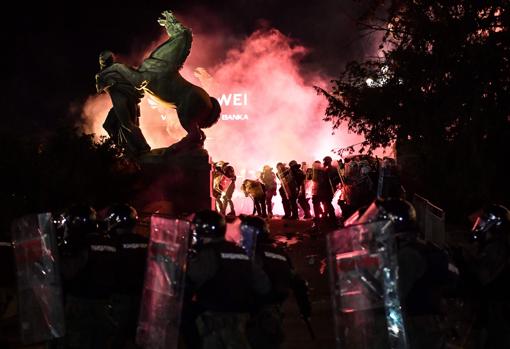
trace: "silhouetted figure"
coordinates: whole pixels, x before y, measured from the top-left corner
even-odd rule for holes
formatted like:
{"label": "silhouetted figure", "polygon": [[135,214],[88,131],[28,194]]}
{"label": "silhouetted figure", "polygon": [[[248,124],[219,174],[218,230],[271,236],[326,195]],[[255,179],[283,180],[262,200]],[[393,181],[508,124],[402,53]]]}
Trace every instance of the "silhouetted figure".
{"label": "silhouetted figure", "polygon": [[319,220],[323,214],[322,205],[321,207],[320,189],[323,184],[320,183],[325,182],[325,176],[322,170],[322,165],[320,161],[314,161],[311,168],[307,171],[307,177],[311,182],[312,204],[314,212],[314,217]]}
{"label": "silhouetted figure", "polygon": [[[222,192],[222,206],[223,210],[222,214],[226,214],[230,216],[235,216],[236,214],[234,204],[232,200],[233,194],[235,189],[235,185],[236,177],[234,168],[229,165],[224,168],[224,181],[220,185]],[[228,214],[226,212],[230,206],[230,210]]]}
{"label": "silhouetted figure", "polygon": [[224,171],[229,162],[219,161],[214,163],[212,176],[212,194],[215,200],[215,207],[217,212],[223,213],[225,212],[225,208],[223,204],[223,198],[225,173]]}
{"label": "silhouetted figure", "polygon": [[[242,248],[231,242],[225,240],[226,223],[223,215],[215,211],[205,210],[197,213],[193,220],[193,239],[194,243],[190,252],[187,270],[187,309],[193,309],[196,318],[195,322],[200,339],[200,348],[208,349],[249,348],[245,333],[245,327],[249,317],[249,313],[253,311],[257,302],[257,297],[266,294],[270,288],[270,283],[266,274],[256,265],[252,263]],[[183,326],[189,328],[193,317],[185,316],[182,321],[187,321]]]}
{"label": "silhouetted figure", "polygon": [[[273,348],[281,348],[285,337],[283,326],[284,315],[281,307],[293,290],[301,315],[307,320],[311,313],[311,306],[308,296],[308,289],[305,281],[297,275],[286,252],[271,239],[266,221],[259,217],[249,216],[243,216],[240,227],[243,247],[247,250],[248,255],[252,255],[256,264],[260,265],[271,281],[271,291],[259,300],[256,312],[252,315],[248,327],[248,338],[252,349]],[[254,246],[256,251],[249,252]]]}
{"label": "silhouetted figure", "polygon": [[111,51],[104,51],[99,55],[100,71],[96,76],[96,88],[98,93],[106,91],[110,95],[113,106],[110,110],[103,125],[103,127],[117,145],[126,149],[130,154],[135,155],[150,151],[150,147],[147,143],[139,127],[140,108],[139,104],[143,95],[142,90],[136,89],[130,82],[117,72],[105,70],[114,64],[114,57]]}
{"label": "silhouetted figure", "polygon": [[474,255],[468,260],[468,264],[478,283],[479,288],[480,312],[478,316],[481,328],[479,342],[480,348],[505,348],[510,347],[510,320],[508,315],[510,311],[510,246],[509,242],[510,232],[510,212],[506,207],[496,204],[491,204],[484,208],[482,212],[478,217],[472,230],[472,236],[475,249]]}
{"label": "silhouetted figure", "polygon": [[112,315],[116,323],[115,337],[112,343],[112,348],[122,348],[129,343],[133,347],[135,344],[136,330],[141,300],[147,256],[148,239],[136,232],[135,228],[138,221],[138,215],[136,210],[128,204],[116,204],[109,208],[106,219],[108,226],[108,233],[116,244],[117,252],[117,256],[115,266],[115,284],[114,293],[112,296]]}
{"label": "silhouetted figure", "polygon": [[[289,162],[289,167],[292,174],[294,185],[293,190],[294,188],[293,198],[289,200],[291,200],[291,207],[293,207],[293,203],[294,197],[297,202],[301,207],[304,213],[304,218],[307,219],[311,218],[310,210],[310,206],[306,197],[306,193],[305,182],[306,177],[305,173],[300,169],[301,165],[294,160]],[[295,218],[298,218],[296,213]]]}
{"label": "silhouetted figure", "polygon": [[[289,199],[292,194],[292,179],[290,170],[285,164],[280,162],[276,166],[277,172],[276,174],[280,182],[279,193],[282,201],[282,205],[284,210],[284,214],[283,219],[290,219],[292,215],[292,209],[290,199]],[[297,205],[295,208],[297,213]]]}
{"label": "silhouetted figure", "polygon": [[276,196],[277,186],[276,180],[276,176],[271,167],[267,165],[265,165],[261,174],[260,175],[260,181],[264,184],[266,197],[265,196],[265,201],[269,217],[273,217],[273,205],[272,200],[273,196]]}
{"label": "silhouetted figure", "polygon": [[263,217],[267,217],[265,198],[266,197],[264,185],[260,182],[255,180],[245,179],[242,184],[241,189],[246,197],[250,197],[253,201],[254,206],[254,210],[256,214]]}
{"label": "silhouetted figure", "polygon": [[320,189],[320,196],[321,202],[324,208],[324,213],[326,217],[331,219],[335,219],[335,211],[332,202],[335,193],[338,185],[340,181],[337,168],[332,165],[332,157],[326,156],[323,160],[323,170],[325,174],[325,181],[321,184]]}
{"label": "silhouetted figure", "polygon": [[389,220],[393,221],[398,263],[398,285],[408,338],[409,348],[443,348],[446,344],[446,332],[441,323],[441,304],[444,299],[445,292],[456,281],[458,274],[450,263],[447,252],[431,242],[424,241],[418,238],[418,230],[416,220],[416,212],[411,203],[399,198],[390,198],[386,199],[377,199],[366,211],[357,223],[381,220]]}
{"label": "silhouetted figure", "polygon": [[111,238],[98,232],[95,209],[85,205],[81,205],[71,208],[67,220],[68,237],[66,242],[61,249],[61,266],[64,282],[64,289],[66,293],[65,307],[66,327],[65,343],[67,348],[107,348],[115,331],[115,323],[111,315],[111,297],[114,291],[115,283],[115,269],[117,246]]}

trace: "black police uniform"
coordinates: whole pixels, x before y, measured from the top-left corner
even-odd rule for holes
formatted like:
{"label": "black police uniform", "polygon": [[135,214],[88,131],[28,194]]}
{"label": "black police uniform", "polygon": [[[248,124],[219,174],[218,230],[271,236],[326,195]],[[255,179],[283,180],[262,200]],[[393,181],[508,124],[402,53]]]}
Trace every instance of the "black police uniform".
{"label": "black police uniform", "polygon": [[112,236],[116,243],[117,253],[117,259],[115,265],[115,282],[114,293],[112,298],[113,316],[117,325],[116,334],[112,346],[114,348],[123,348],[127,341],[134,343],[142,293],[146,266],[148,239],[131,231],[126,233]]}
{"label": "black police uniform", "polygon": [[263,271],[252,263],[242,248],[219,237],[216,241],[207,243],[200,247],[194,257],[189,260],[187,272],[187,293],[193,294],[188,297],[198,315],[196,322],[201,341],[201,348],[249,348],[244,332],[249,313],[255,308],[257,296],[268,292],[270,286],[268,278]]}
{"label": "black police uniform", "polygon": [[441,327],[441,304],[445,289],[455,281],[455,275],[449,270],[449,258],[446,252],[437,246],[429,242],[415,239],[399,243],[398,249],[399,277],[399,289],[402,299],[402,307],[406,317],[406,326],[409,342],[411,348],[443,348],[446,340],[445,332]]}
{"label": "black police uniform", "polygon": [[476,276],[479,284],[479,300],[480,310],[479,319],[480,332],[479,339],[481,348],[505,348],[510,347],[510,319],[508,314],[510,313],[510,302],[509,298],[510,290],[510,247],[505,239],[501,238],[499,239],[494,239],[483,244],[480,248],[477,258],[473,261],[472,270]]}
{"label": "black police uniform", "polygon": [[298,166],[291,167],[292,176],[296,184],[297,197],[296,198],[304,213],[304,219],[311,218],[310,210],[310,206],[306,197],[305,184],[306,175]]}
{"label": "black police uniform", "polygon": [[62,264],[62,270],[66,293],[66,348],[106,348],[113,334],[115,325],[111,315],[111,306],[110,299],[114,289],[115,281],[115,265],[117,248],[115,242],[107,236],[94,232],[83,236],[79,235],[71,236],[65,247],[61,250]]}
{"label": "black police uniform", "polygon": [[328,217],[334,219],[335,217],[335,211],[332,202],[337,186],[339,182],[339,177],[338,172],[336,168],[330,165],[324,167],[323,171],[324,175],[323,182],[319,186],[320,190],[319,191],[320,201],[324,207],[325,213]]}
{"label": "black police uniform", "polygon": [[271,281],[271,291],[259,300],[258,308],[255,314],[249,322],[248,331],[248,337],[250,344],[253,349],[264,348],[279,348],[284,341],[282,304],[288,297],[291,289],[293,276],[293,271],[290,259],[283,249],[278,247],[268,239],[267,241],[257,241],[255,256],[256,263],[261,265]]}

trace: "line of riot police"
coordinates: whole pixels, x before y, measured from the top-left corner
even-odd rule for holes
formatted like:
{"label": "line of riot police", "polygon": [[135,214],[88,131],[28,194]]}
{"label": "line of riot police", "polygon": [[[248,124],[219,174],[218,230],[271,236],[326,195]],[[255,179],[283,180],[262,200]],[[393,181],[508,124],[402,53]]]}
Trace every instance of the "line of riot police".
{"label": "line of riot police", "polygon": [[139,218],[136,209],[126,204],[116,204],[109,208],[102,227],[101,228],[94,208],[84,205],[72,207],[64,218],[64,236],[59,247],[65,302],[65,314],[66,326],[65,347],[70,348],[123,348],[129,342],[134,344],[137,323],[147,255],[148,239],[134,231]]}
{"label": "line of riot police", "polygon": [[[510,212],[502,205],[489,205],[479,214],[471,233],[471,243],[450,242],[450,246],[439,246],[430,241],[425,241],[417,225],[416,212],[412,204],[402,198],[378,198],[365,209],[346,221],[346,226],[328,236],[328,243],[334,315],[336,323],[337,348],[444,348],[450,346],[466,348],[501,348],[510,346],[510,324],[508,320],[510,301],[510,284],[508,276],[510,271]],[[455,319],[452,314],[459,303],[470,306],[463,317]]]}
{"label": "line of riot police", "polygon": [[[257,179],[246,178],[240,188],[244,195],[252,199],[253,203],[253,213],[264,218],[273,216],[273,205],[272,198],[279,192],[284,213],[283,219],[289,219],[296,220],[300,218],[300,209],[302,219],[308,219],[312,218],[309,194],[311,192],[314,214],[316,219],[325,218],[335,222],[336,217],[332,201],[341,181],[341,176],[337,167],[332,165],[332,157],[326,156],[322,165],[320,161],[314,162],[312,168],[308,168],[305,162],[299,164],[294,159],[287,164],[280,162],[276,165],[276,174],[271,166],[265,165]],[[213,194],[216,204],[216,211],[225,214],[227,201],[232,207],[229,215],[235,215],[233,208],[232,195],[234,190],[236,177],[232,166],[225,162],[221,161],[215,163],[213,174]],[[278,189],[277,178],[280,184]]]}
{"label": "line of riot police", "polygon": [[287,254],[271,238],[267,224],[264,219],[256,216],[242,216],[239,228],[240,238],[238,244],[225,240],[226,228],[225,218],[219,213],[212,211],[203,211],[196,214],[192,223],[193,240],[191,248],[192,252],[188,259],[182,328],[187,348],[205,348],[209,349],[234,348],[281,348],[284,340],[282,305],[292,290],[304,319],[308,320],[311,311],[306,282],[297,275]]}
{"label": "line of riot police", "polygon": [[[311,311],[306,282],[297,275],[287,254],[271,239],[267,224],[263,219],[252,216],[242,216],[239,228],[240,240],[236,243],[225,240],[226,224],[223,214],[209,210],[196,213],[191,221],[152,216],[150,240],[136,232],[137,211],[126,203],[109,207],[103,221],[99,221],[95,210],[87,205],[74,206],[59,219],[51,219],[51,214],[22,217],[16,224],[24,235],[14,231],[12,241],[5,245],[16,255],[18,283],[18,296],[21,307],[31,310],[18,315],[25,332],[32,334],[23,338],[24,344],[46,342],[47,347],[64,348],[178,348],[279,348],[284,342],[282,304],[293,290],[304,319],[308,320]],[[52,236],[59,242],[52,247],[48,242]],[[33,322],[34,313],[42,313],[41,319]],[[47,259],[47,266],[41,266],[42,257]],[[57,234],[50,226],[57,226]],[[29,282],[23,281],[25,273]]]}

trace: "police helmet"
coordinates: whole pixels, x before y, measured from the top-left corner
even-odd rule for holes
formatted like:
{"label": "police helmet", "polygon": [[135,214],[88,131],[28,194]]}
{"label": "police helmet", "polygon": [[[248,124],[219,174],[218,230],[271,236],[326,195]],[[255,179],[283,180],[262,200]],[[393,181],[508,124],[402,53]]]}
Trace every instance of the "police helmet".
{"label": "police helmet", "polygon": [[379,220],[391,220],[394,225],[396,233],[405,232],[414,232],[417,227],[416,212],[414,206],[409,202],[400,198],[387,198],[385,199],[376,199],[368,208],[358,222],[363,223],[371,222]]}
{"label": "police helmet", "polygon": [[510,211],[504,206],[496,204],[490,204],[484,208],[481,214],[477,218],[472,229],[472,236],[474,241],[482,241],[496,235],[504,233],[508,233],[508,229],[510,226]]}
{"label": "police helmet", "polygon": [[205,238],[221,238],[225,236],[226,232],[226,223],[225,218],[222,214],[212,210],[204,210],[196,213],[194,217],[192,222],[194,227],[193,232],[194,237],[198,240]]}
{"label": "police helmet", "polygon": [[262,218],[257,216],[247,215],[240,215],[241,222],[240,229],[243,236],[243,232],[249,230],[254,230],[257,236],[257,240],[268,240],[270,237],[269,232],[269,228],[267,222]]}
{"label": "police helmet", "polygon": [[69,234],[78,233],[89,233],[97,230],[97,214],[94,208],[88,205],[82,204],[78,204],[71,207],[68,212],[65,216],[65,225],[67,229]]}
{"label": "police helmet", "polygon": [[224,173],[227,177],[232,178],[235,176],[235,171],[233,166],[229,165],[226,165],[224,169]]}
{"label": "police helmet", "polygon": [[123,203],[121,204],[115,204],[111,206],[108,210],[107,216],[105,220],[108,224],[109,230],[116,229],[131,229],[135,227],[137,223],[139,218],[136,209],[128,204]]}
{"label": "police helmet", "polygon": [[295,167],[300,168],[301,166],[302,165],[298,164],[296,160],[293,160],[289,162],[289,166],[290,168],[294,168]]}

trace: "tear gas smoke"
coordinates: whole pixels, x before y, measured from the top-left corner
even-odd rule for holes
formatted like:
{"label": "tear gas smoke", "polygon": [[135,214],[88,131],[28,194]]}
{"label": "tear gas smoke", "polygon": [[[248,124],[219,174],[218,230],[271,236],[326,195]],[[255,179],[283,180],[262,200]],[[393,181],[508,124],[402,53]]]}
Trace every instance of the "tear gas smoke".
{"label": "tear gas smoke", "polygon": [[[275,29],[262,29],[233,45],[225,35],[206,34],[194,32],[194,40],[191,53],[181,72],[186,79],[204,88],[222,103],[222,117],[212,128],[204,130],[207,136],[205,145],[213,161],[224,160],[234,166],[238,178],[236,182],[238,189],[244,178],[256,179],[263,166],[267,164],[274,168],[277,162],[288,163],[293,160],[310,164],[328,155],[335,157],[331,152],[332,148],[344,147],[362,140],[361,136],[347,132],[346,128],[336,130],[334,135],[330,124],[322,121],[327,103],[325,99],[314,92],[313,85],[328,86],[329,79],[318,72],[301,72],[299,61],[307,52],[307,48],[296,43]],[[182,138],[185,134],[177,119],[175,111],[161,108],[147,95],[141,103],[141,129],[152,148],[166,147]],[[101,126],[111,105],[108,95],[89,97],[83,109],[84,121],[83,131],[106,135]],[[237,189],[234,198],[237,213],[251,213],[252,203]],[[279,198],[274,198],[276,212],[281,212]],[[218,50],[223,47],[231,47],[223,50],[222,60],[218,60]],[[208,54],[214,57],[215,64],[207,65]]]}

